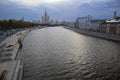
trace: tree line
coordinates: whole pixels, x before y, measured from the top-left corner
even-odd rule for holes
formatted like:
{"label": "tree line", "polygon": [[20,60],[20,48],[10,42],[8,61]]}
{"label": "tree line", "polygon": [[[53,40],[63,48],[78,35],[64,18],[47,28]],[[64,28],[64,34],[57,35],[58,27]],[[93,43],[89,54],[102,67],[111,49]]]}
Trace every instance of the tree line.
{"label": "tree line", "polygon": [[37,25],[38,24],[34,24],[34,23],[22,20],[16,20],[11,19],[7,20],[0,20],[0,30],[4,31],[12,29],[25,28],[29,28],[29,27]]}

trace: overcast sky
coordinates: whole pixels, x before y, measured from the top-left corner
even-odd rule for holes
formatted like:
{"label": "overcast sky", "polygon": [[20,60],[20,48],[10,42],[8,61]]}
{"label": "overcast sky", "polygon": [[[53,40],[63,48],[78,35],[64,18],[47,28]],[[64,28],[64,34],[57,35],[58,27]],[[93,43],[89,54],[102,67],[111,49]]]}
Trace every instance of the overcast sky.
{"label": "overcast sky", "polygon": [[0,0],[0,19],[21,19],[23,15],[24,17],[24,19],[27,20],[31,21],[34,20],[41,20],[41,17],[44,13],[45,9],[46,9],[51,19],[58,20],[70,20],[74,21],[77,17],[81,17],[86,16],[90,14],[93,18],[98,19],[109,19],[113,18],[113,12],[116,11],[117,11],[117,15],[120,16],[120,0]]}

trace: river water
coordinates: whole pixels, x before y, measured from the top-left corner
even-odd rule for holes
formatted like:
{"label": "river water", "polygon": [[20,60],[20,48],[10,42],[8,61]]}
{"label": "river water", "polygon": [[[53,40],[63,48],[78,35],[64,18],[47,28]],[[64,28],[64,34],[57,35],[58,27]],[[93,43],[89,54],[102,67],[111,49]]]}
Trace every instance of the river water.
{"label": "river water", "polygon": [[120,80],[120,43],[115,42],[98,38],[88,36],[80,34],[77,33],[67,29],[60,27],[48,27],[50,28],[45,28],[36,30],[29,33],[27,37],[24,39],[23,44],[22,55],[24,62],[24,71],[23,80]]}

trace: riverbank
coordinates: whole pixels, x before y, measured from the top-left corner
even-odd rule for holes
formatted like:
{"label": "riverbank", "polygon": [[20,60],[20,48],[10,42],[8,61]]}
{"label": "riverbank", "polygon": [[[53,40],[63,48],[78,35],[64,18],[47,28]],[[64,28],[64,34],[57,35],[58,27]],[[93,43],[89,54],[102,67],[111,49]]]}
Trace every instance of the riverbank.
{"label": "riverbank", "polygon": [[74,31],[78,33],[87,35],[91,36],[105,39],[114,41],[119,42],[120,42],[120,36],[116,35],[112,35],[104,33],[96,32],[89,31],[85,30],[75,29],[77,28],[64,27],[67,29]]}
{"label": "riverbank", "polygon": [[29,32],[30,32],[28,28],[27,30],[25,30],[18,32],[15,34],[9,37],[3,41],[2,41],[0,45],[5,45],[1,47],[0,50],[0,80],[5,80],[3,79],[8,80],[22,80],[22,76],[23,70],[22,72],[23,68],[23,63],[20,58],[16,58],[21,55],[18,55],[21,43],[20,45],[19,41],[22,41]]}

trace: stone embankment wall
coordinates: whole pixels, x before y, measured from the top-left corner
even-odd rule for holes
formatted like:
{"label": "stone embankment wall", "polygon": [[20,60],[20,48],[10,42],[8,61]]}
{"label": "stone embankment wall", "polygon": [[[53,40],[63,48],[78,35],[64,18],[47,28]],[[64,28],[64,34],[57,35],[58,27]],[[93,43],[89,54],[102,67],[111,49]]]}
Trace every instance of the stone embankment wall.
{"label": "stone embankment wall", "polygon": [[120,42],[120,36],[118,35],[114,35],[105,33],[95,32],[84,30],[76,29],[76,28],[64,27],[70,30],[74,31],[78,33],[87,35],[96,37],[101,38],[102,38],[115,41]]}

